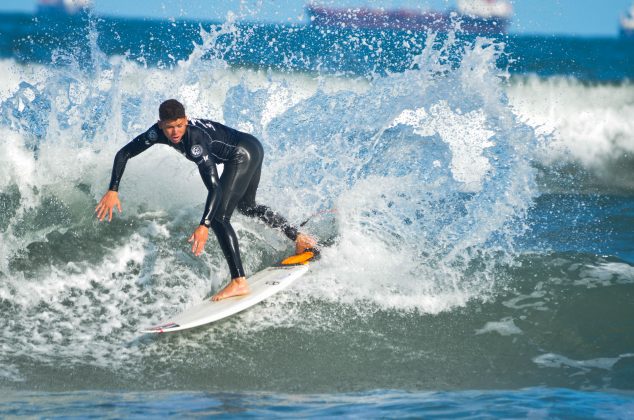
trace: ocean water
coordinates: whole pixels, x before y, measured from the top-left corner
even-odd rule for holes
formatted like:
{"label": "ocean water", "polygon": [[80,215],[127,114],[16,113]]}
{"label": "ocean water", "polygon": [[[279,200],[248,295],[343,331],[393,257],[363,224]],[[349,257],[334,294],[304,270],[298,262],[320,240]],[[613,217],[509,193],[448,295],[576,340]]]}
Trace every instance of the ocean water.
{"label": "ocean water", "polygon": [[[0,336],[0,415],[137,417],[201,415],[252,416],[631,418],[634,414],[634,70],[634,44],[612,39],[506,36],[488,39],[459,33],[425,34],[246,23],[248,16],[230,16],[222,22],[128,20],[93,16],[71,19],[3,14],[0,18],[0,218],[0,313],[5,321]],[[226,321],[177,334],[147,336],[138,331],[199,301],[227,281],[229,273],[220,250],[211,239],[200,259],[190,255],[186,240],[199,219],[206,193],[195,167],[171,151],[157,146],[129,162],[120,190],[124,212],[109,223],[97,223],[92,210],[107,187],[115,151],[156,121],[158,104],[171,96],[184,101],[190,116],[210,118],[257,135],[267,152],[258,197],[297,223],[310,219],[305,228],[325,243],[321,260],[291,289]],[[293,251],[283,235],[238,214],[233,218],[248,273],[256,272]]]}

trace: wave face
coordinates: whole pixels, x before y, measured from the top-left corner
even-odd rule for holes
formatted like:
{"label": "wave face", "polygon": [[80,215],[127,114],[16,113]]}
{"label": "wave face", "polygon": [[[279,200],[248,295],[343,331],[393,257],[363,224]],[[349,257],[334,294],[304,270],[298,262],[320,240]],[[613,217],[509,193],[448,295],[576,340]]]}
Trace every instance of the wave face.
{"label": "wave face", "polygon": [[564,191],[625,194],[630,196],[634,191],[634,104],[632,100],[634,93],[634,84],[629,82],[620,84],[589,84],[572,77],[558,77],[543,79],[533,76],[515,78],[508,89],[509,100],[522,121],[535,128],[538,137],[545,140],[539,146],[535,163],[540,171],[540,181],[542,191]]}
{"label": "wave face", "polygon": [[[567,221],[535,238],[533,226],[553,208],[534,200],[539,196],[537,161],[547,159],[537,152],[551,138],[531,123],[531,107],[513,104],[523,85],[507,85],[508,71],[497,66],[505,46],[496,40],[429,36],[408,69],[359,77],[315,71],[309,73],[285,70],[281,61],[276,71],[232,66],[226,40],[250,36],[230,21],[210,31],[200,30],[200,40],[188,55],[169,66],[150,66],[138,57],[104,54],[97,40],[115,35],[92,27],[80,35],[87,49],[58,51],[54,63],[22,63],[9,59],[0,63],[2,81],[0,127],[5,146],[0,151],[0,310],[7,323],[0,334],[0,382],[9,387],[53,390],[97,388],[252,390],[323,392],[383,388],[420,389],[515,387],[536,385],[630,388],[631,344],[625,334],[613,346],[605,336],[606,355],[595,356],[587,340],[570,352],[579,335],[558,335],[557,331],[580,328],[573,314],[582,311],[594,286],[604,310],[612,299],[629,300],[633,275],[627,260],[568,250],[542,241]],[[159,103],[172,96],[184,102],[190,116],[210,118],[256,135],[264,145],[266,156],[258,200],[279,210],[297,225],[311,216],[305,228],[328,243],[321,260],[297,287],[227,321],[183,334],[154,337],[140,336],[138,331],[199,301],[229,279],[223,255],[211,239],[201,259],[190,255],[186,241],[199,220],[206,194],[195,167],[167,148],[155,147],[130,161],[120,188],[124,212],[109,223],[97,223],[92,212],[108,184],[113,157],[120,147],[155,122]],[[234,218],[247,273],[258,271],[291,252],[292,246],[282,235],[238,214]],[[328,33],[321,41],[335,50],[341,42],[373,43],[364,39],[340,39]],[[625,314],[607,317],[628,332]],[[549,316],[561,316],[563,322],[547,324]],[[615,214],[628,204],[612,203]],[[624,212],[619,222],[627,223],[631,214]],[[588,243],[601,234],[588,232]],[[603,330],[599,322],[589,333]],[[577,209],[586,204],[579,196]]]}

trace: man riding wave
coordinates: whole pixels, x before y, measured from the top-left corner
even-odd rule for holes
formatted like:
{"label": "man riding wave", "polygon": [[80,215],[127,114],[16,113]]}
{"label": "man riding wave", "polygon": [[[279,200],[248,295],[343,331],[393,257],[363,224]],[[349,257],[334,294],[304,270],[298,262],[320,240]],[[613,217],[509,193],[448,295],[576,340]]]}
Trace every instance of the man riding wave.
{"label": "man riding wave", "polygon": [[[279,229],[295,243],[298,254],[317,245],[316,240],[308,235],[301,233],[282,216],[264,205],[256,203],[255,198],[260,178],[264,153],[262,145],[256,137],[211,120],[199,119],[189,120],[181,103],[173,98],[159,105],[159,121],[122,148],[115,156],[109,189],[102,198],[96,208],[97,217],[101,222],[107,217],[110,222],[115,207],[121,212],[118,189],[127,161],[156,144],[164,144],[176,149],[189,160],[197,164],[201,177],[208,191],[205,207],[200,223],[189,239],[192,244],[192,251],[197,257],[201,254],[207,241],[209,228],[213,229],[229,266],[231,277],[229,284],[211,298],[215,301],[249,293],[249,287],[241,261],[238,240],[230,221],[233,211],[237,208],[242,214],[260,219],[270,226]],[[222,175],[218,176],[217,163],[225,164]]]}

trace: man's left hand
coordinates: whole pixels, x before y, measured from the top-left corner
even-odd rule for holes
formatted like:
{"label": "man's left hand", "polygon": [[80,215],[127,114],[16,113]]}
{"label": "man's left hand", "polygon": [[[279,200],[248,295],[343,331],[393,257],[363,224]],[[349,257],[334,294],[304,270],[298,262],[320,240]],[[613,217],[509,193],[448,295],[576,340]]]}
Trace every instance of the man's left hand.
{"label": "man's left hand", "polygon": [[201,254],[204,248],[205,243],[207,242],[208,236],[208,228],[203,225],[199,225],[189,239],[188,242],[192,243],[192,251],[197,257]]}
{"label": "man's left hand", "polygon": [[299,233],[296,238],[295,249],[296,254],[300,254],[311,248],[316,248],[318,244],[317,240],[311,236],[303,233]]}

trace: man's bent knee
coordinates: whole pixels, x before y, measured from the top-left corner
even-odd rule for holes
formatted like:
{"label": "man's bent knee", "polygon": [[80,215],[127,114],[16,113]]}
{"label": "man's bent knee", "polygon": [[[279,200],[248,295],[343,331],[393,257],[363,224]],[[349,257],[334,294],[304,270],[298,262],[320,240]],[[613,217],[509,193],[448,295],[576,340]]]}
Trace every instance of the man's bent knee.
{"label": "man's bent knee", "polygon": [[253,217],[255,214],[257,206],[255,203],[251,203],[244,201],[242,201],[238,203],[237,208],[240,213],[246,216],[248,216]]}

